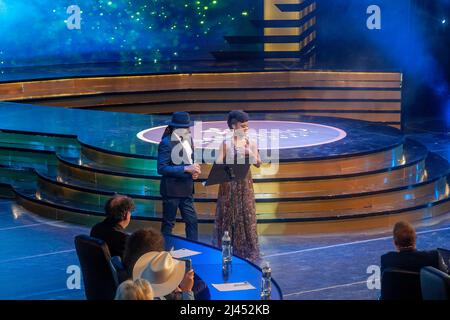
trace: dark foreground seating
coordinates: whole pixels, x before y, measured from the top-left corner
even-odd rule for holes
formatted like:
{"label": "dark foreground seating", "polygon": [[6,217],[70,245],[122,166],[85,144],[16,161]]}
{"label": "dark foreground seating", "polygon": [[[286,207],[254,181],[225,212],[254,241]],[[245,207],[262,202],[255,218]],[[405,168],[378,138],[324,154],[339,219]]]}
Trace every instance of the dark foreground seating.
{"label": "dark foreground seating", "polygon": [[449,271],[450,274],[450,250],[442,248],[438,248],[437,250],[443,259],[445,264],[446,264],[447,268]]}
{"label": "dark foreground seating", "polygon": [[115,295],[118,284],[118,277],[116,271],[111,263],[111,258],[109,250],[105,242],[101,240],[85,235],[80,235],[75,237],[75,245],[77,254],[79,259],[82,272],[86,298],[89,300],[113,300]]}
{"label": "dark foreground seating", "polygon": [[421,285],[422,295],[424,300],[450,300],[450,276],[447,274],[433,267],[425,267],[421,269],[420,274]]}
{"label": "dark foreground seating", "polygon": [[380,300],[422,300],[421,286],[420,283],[420,274],[416,272],[392,268],[386,268],[381,277],[381,293]]}

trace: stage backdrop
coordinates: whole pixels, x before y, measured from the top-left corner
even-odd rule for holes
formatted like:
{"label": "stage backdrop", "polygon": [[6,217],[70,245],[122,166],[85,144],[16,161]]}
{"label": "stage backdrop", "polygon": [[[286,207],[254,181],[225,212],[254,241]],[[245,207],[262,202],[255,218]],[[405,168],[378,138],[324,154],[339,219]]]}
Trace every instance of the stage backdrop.
{"label": "stage backdrop", "polygon": [[73,63],[128,62],[157,61],[163,59],[211,59],[211,51],[224,49],[227,45],[224,36],[228,34],[252,34],[256,30],[250,21],[262,16],[262,2],[257,0],[93,0],[0,0],[0,59],[2,67],[23,65]]}
{"label": "stage backdrop", "polygon": [[293,58],[305,63],[304,67],[314,69],[365,71],[401,71],[404,75],[403,112],[420,121],[429,116],[445,120],[445,131],[450,131],[450,70],[449,61],[450,35],[449,30],[450,0],[131,0],[0,0],[0,76],[9,67],[57,64],[74,64],[107,62],[158,63],[163,60],[188,60],[244,58]]}
{"label": "stage backdrop", "polygon": [[267,56],[282,57],[300,57],[304,54],[318,56],[310,66],[337,69],[348,69],[393,68],[400,67],[409,45],[410,12],[411,0],[177,0],[31,0],[0,0],[0,67],[67,63],[132,62],[138,63],[166,60],[214,59],[214,51],[255,53],[262,52]]}

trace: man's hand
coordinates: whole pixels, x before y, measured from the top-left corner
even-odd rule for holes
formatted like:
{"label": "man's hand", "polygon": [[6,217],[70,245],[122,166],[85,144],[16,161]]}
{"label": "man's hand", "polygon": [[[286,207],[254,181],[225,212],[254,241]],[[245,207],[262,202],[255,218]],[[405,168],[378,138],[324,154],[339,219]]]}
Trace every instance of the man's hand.
{"label": "man's hand", "polygon": [[182,281],[179,286],[182,292],[191,292],[194,284],[194,272],[195,271],[191,270],[190,271],[186,273]]}
{"label": "man's hand", "polygon": [[193,175],[196,173],[199,174],[201,173],[200,165],[198,164],[193,164],[184,167],[184,171]]}
{"label": "man's hand", "polygon": [[191,164],[193,165],[185,166],[185,172],[191,173],[193,180],[199,179],[198,178],[201,173],[201,169],[199,164]]}

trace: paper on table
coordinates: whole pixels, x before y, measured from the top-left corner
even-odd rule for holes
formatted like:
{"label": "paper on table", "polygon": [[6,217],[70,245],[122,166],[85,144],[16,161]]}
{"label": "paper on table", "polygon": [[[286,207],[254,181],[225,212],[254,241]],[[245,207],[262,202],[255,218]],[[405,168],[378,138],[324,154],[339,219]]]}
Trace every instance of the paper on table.
{"label": "paper on table", "polygon": [[193,251],[188,249],[182,248],[184,249],[175,250],[171,250],[170,253],[174,259],[175,258],[179,259],[183,258],[196,255],[201,254],[201,252]]}
{"label": "paper on table", "polygon": [[250,282],[244,281],[246,282],[230,283],[216,284],[212,284],[212,286],[216,288],[219,291],[234,291],[251,290],[256,289],[254,286],[249,283]]}

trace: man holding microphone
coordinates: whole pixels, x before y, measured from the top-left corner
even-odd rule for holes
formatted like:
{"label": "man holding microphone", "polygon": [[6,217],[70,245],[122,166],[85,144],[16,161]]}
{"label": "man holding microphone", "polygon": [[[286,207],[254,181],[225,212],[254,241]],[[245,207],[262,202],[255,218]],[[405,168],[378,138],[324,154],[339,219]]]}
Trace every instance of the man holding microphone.
{"label": "man holding microphone", "polygon": [[194,162],[194,147],[190,129],[193,123],[188,112],[176,112],[172,114],[172,119],[165,131],[158,148],[158,155],[157,168],[158,172],[161,176],[160,192],[163,199],[163,215],[161,229],[162,233],[171,235],[176,219],[177,210],[180,209],[181,215],[186,226],[186,238],[193,240],[198,240],[198,234],[197,215],[193,204],[194,180],[198,178],[201,172],[200,165]]}

